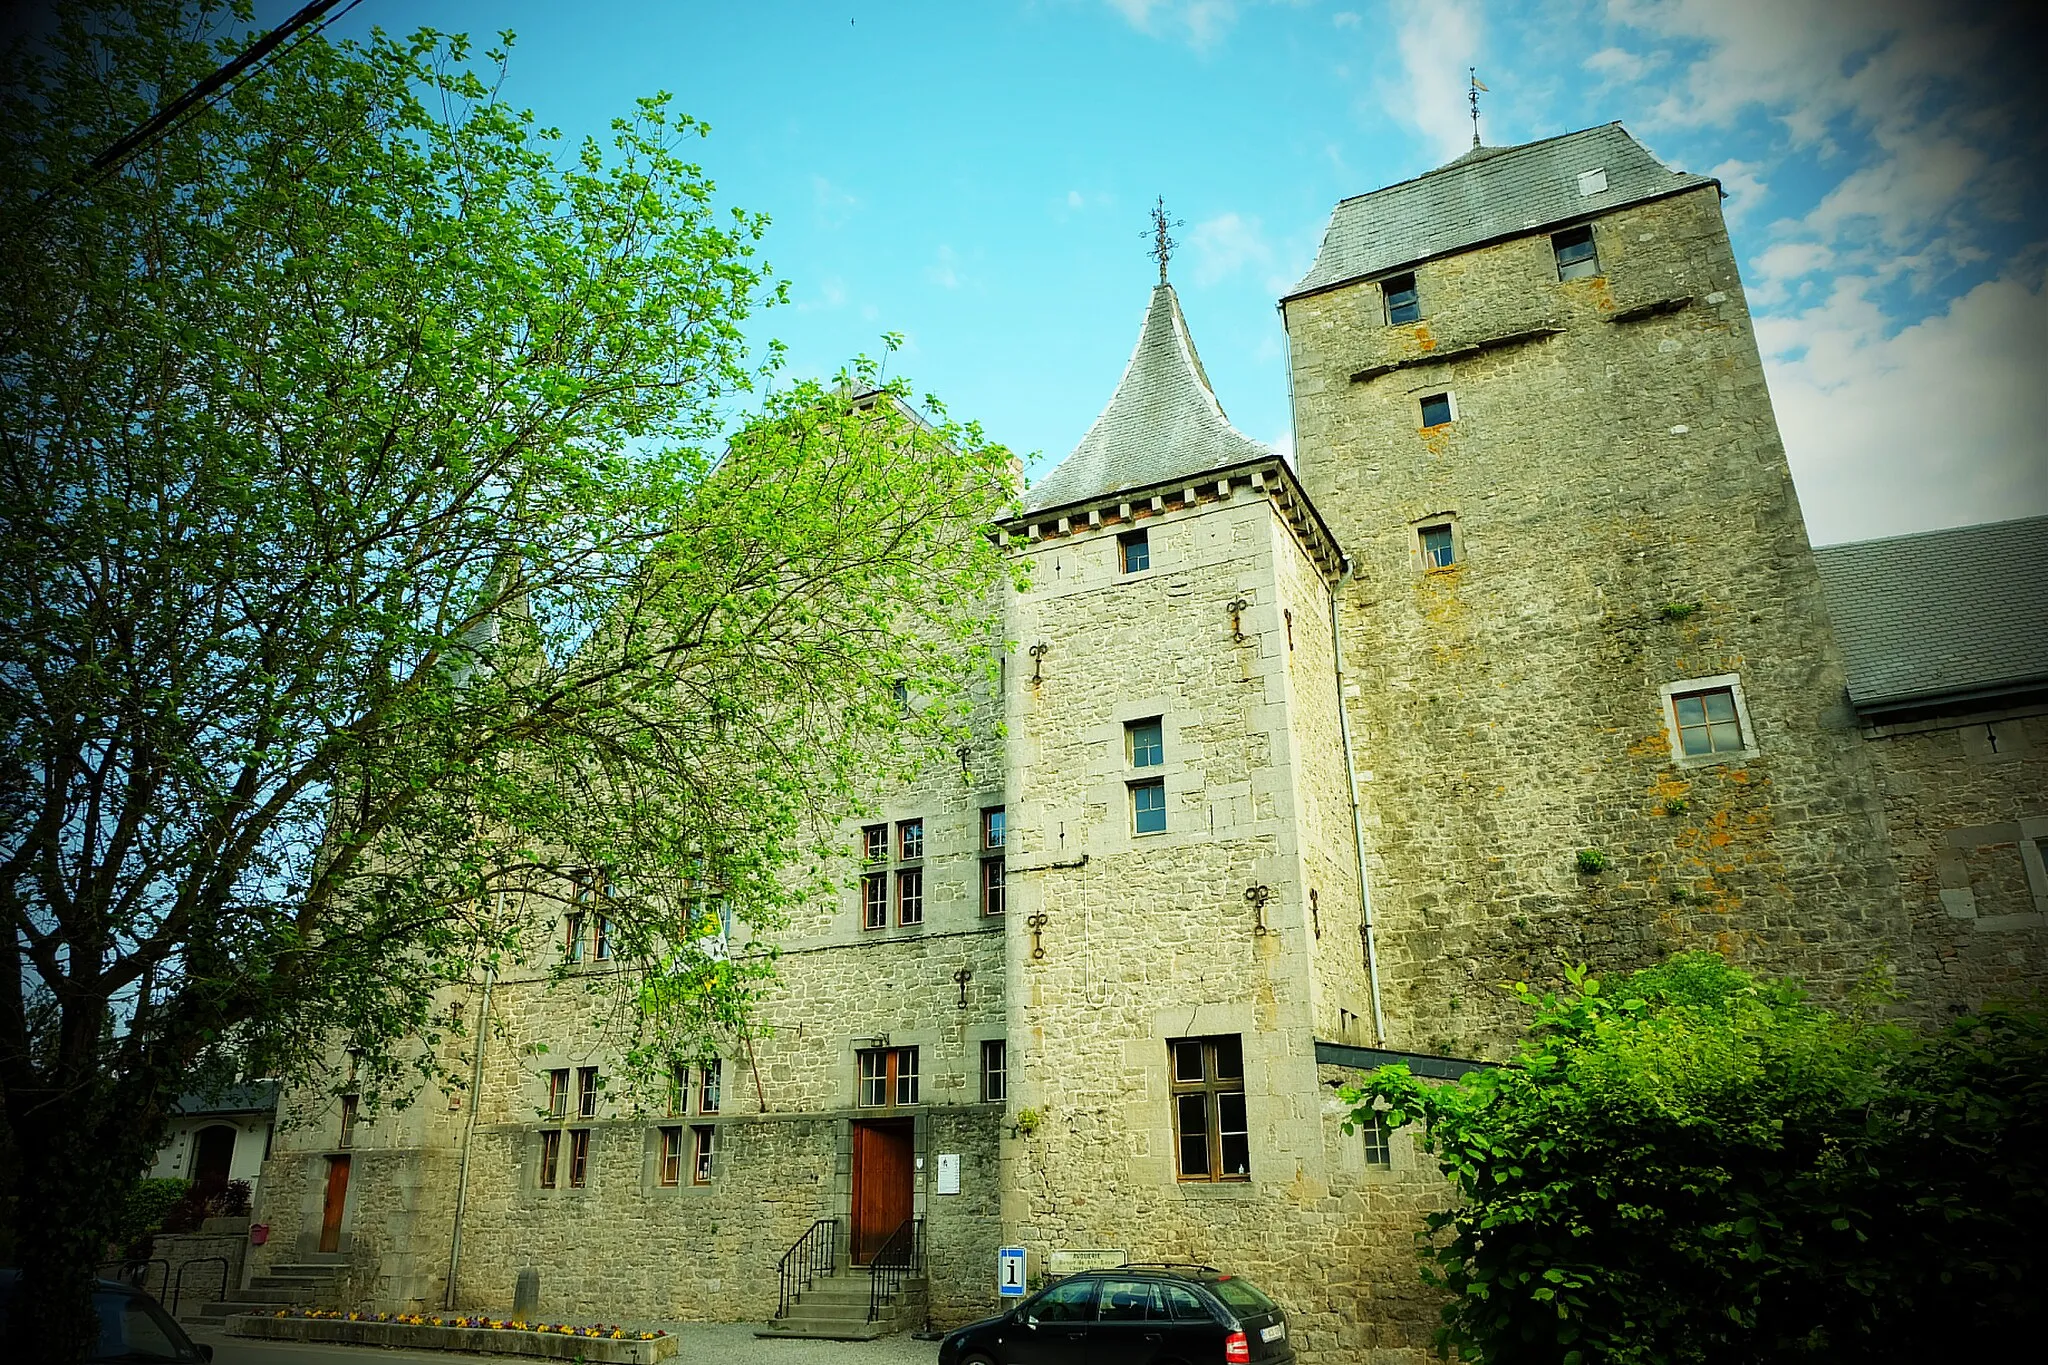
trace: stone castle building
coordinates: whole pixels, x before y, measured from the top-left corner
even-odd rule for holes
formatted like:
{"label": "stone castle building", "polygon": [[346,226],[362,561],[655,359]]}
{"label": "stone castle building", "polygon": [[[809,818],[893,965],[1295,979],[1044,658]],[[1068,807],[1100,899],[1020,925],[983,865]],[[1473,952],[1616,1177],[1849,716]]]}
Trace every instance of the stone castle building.
{"label": "stone castle building", "polygon": [[2048,974],[2048,633],[2034,597],[2048,575],[2048,518],[1815,550],[1808,546],[1713,179],[1670,171],[1614,124],[1514,148],[1481,148],[1424,176],[1339,203],[1312,271],[1283,299],[1297,446],[1291,462],[1233,430],[1211,389],[1172,286],[1154,288],[1130,362],[1094,426],[1002,530],[1032,573],[1000,606],[1011,654],[977,717],[985,738],[844,833],[845,892],[790,923],[760,1045],[689,1074],[668,1114],[625,1113],[594,1084],[617,1060],[537,978],[459,999],[481,1048],[474,1094],[365,1125],[338,1111],[278,1136],[263,1179],[264,1264],[334,1262],[338,1293],[365,1307],[508,1307],[519,1271],[537,1268],[547,1315],[765,1321],[779,1309],[777,1264],[809,1234],[858,1266],[902,1233],[924,1250],[897,1303],[949,1325],[992,1309],[998,1247],[1025,1246],[1034,1276],[1102,1255],[1206,1262],[1243,1272],[1282,1300],[1304,1361],[1423,1359],[1436,1311],[1415,1270],[1413,1232],[1447,1190],[1402,1132],[1344,1133],[1333,1085],[1395,1056],[1440,1077],[1502,1052],[1518,1023],[1497,982],[1554,976],[1564,960],[1623,970],[1696,945],[1839,993],[1885,959],[1926,1013],[2037,988]]}

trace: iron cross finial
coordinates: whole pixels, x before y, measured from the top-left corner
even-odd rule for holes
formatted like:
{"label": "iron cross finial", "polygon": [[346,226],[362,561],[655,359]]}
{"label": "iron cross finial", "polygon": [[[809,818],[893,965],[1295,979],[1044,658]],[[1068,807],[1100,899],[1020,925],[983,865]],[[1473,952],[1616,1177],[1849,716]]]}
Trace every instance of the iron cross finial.
{"label": "iron cross finial", "polygon": [[1477,150],[1481,145],[1479,126],[1480,121],[1479,96],[1481,92],[1488,92],[1488,87],[1476,79],[1476,67],[1468,67],[1468,97],[1473,125],[1473,147]]}
{"label": "iron cross finial", "polygon": [[1169,259],[1178,242],[1170,235],[1170,229],[1184,225],[1183,221],[1168,218],[1163,203],[1163,196],[1156,198],[1152,216],[1153,225],[1149,234],[1153,240],[1153,245],[1148,254],[1158,262],[1160,283],[1167,284]]}

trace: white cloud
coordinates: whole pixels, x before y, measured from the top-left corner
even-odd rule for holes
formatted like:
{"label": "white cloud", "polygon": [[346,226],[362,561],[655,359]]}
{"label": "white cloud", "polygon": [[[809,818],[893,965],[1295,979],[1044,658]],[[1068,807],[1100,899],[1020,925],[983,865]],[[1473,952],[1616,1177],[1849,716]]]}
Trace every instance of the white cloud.
{"label": "white cloud", "polygon": [[941,287],[950,290],[957,289],[962,281],[957,269],[958,263],[956,254],[949,244],[940,244],[935,262],[925,271],[927,278]]}
{"label": "white cloud", "polygon": [[1767,192],[1767,186],[1757,173],[1764,168],[1760,162],[1728,159],[1713,167],[1709,174],[1721,181],[1726,198],[1723,205],[1724,214],[1731,223],[1738,222],[1754,209]]}
{"label": "white cloud", "polygon": [[1235,22],[1238,6],[1235,0],[1106,0],[1107,4],[1139,31],[1156,36],[1178,34],[1196,49],[1206,49],[1217,43]]}
{"label": "white cloud", "polygon": [[843,225],[861,202],[859,198],[822,175],[812,175],[812,183],[814,204],[819,220],[824,226],[835,229]]}
{"label": "white cloud", "polygon": [[1472,129],[1465,101],[1469,67],[1477,65],[1480,42],[1479,8],[1472,0],[1441,0],[1434,4],[1401,6],[1395,28],[1395,46],[1402,64],[1399,76],[1381,81],[1377,92],[1382,107],[1394,120],[1420,133],[1436,159],[1447,160],[1470,148]]}
{"label": "white cloud", "polygon": [[1261,220],[1256,217],[1246,218],[1235,212],[1228,212],[1199,222],[1189,234],[1188,246],[1194,257],[1191,279],[1196,286],[1207,287],[1232,276],[1248,266],[1269,268],[1275,255],[1264,234]]}
{"label": "white cloud", "polygon": [[1351,11],[1340,11],[1333,14],[1332,19],[1333,26],[1339,28],[1357,28],[1361,26],[1362,18],[1358,13]]}
{"label": "white cloud", "polygon": [[1826,543],[2048,512],[2048,383],[2048,307],[2037,251],[2030,274],[2019,268],[1976,286],[1942,311],[1887,336],[1884,314],[1859,276],[1842,277],[1825,301],[1795,316],[1760,321],[1758,331],[1777,414],[1813,540]]}
{"label": "white cloud", "polygon": [[821,281],[816,295],[809,298],[799,299],[795,306],[799,313],[831,311],[844,307],[849,299],[844,281],[832,276]]}
{"label": "white cloud", "polygon": [[1067,194],[1066,201],[1070,209],[1079,210],[1085,208],[1086,200],[1080,191],[1070,189]]}
{"label": "white cloud", "polygon": [[1608,80],[1625,83],[1638,80],[1656,64],[1656,58],[1650,55],[1634,53],[1610,46],[1597,51],[1583,60],[1582,66],[1587,70]]}

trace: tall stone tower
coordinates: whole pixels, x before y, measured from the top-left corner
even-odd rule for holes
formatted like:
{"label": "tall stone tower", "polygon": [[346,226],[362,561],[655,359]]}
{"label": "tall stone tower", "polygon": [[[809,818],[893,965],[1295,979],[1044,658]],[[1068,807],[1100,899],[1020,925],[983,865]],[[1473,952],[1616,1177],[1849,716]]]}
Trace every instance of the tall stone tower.
{"label": "tall stone tower", "polygon": [[1847,985],[1879,951],[1907,952],[1906,924],[1885,854],[1876,789],[1846,702],[1844,673],[1788,470],[1713,179],[1670,171],[1615,123],[1519,147],[1477,149],[1426,175],[1339,203],[1311,272],[1285,297],[1300,477],[1357,567],[1338,612],[1354,685],[1346,699],[1365,791],[1367,857],[1390,1042],[1399,1047],[1470,1055],[1505,1036],[1499,979],[1554,970],[1560,957],[1611,969],[1642,964],[1682,946],[1712,946],[1763,970],[1799,973],[1829,992]]}

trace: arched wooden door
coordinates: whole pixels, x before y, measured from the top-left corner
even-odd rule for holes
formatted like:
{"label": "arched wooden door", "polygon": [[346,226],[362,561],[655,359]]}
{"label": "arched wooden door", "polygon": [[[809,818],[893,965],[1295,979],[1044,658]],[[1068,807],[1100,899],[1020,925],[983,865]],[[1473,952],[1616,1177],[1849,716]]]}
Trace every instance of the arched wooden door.
{"label": "arched wooden door", "polygon": [[195,1134],[192,1164],[192,1180],[199,1189],[210,1195],[222,1192],[229,1181],[238,1130],[226,1125],[212,1125]]}

